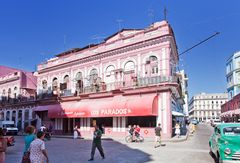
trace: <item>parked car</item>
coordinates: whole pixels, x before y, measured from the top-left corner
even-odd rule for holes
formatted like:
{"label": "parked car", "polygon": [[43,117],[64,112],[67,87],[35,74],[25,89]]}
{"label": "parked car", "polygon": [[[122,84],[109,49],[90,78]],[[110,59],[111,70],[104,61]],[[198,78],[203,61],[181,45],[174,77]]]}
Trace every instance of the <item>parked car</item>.
{"label": "parked car", "polygon": [[196,119],[192,119],[191,122],[192,124],[197,125],[199,123]]}
{"label": "parked car", "polygon": [[14,123],[14,121],[0,121],[0,127],[3,128],[5,134],[8,135],[17,135],[18,133],[18,127],[17,129]]}
{"label": "parked car", "polygon": [[212,120],[211,122],[211,126],[215,127],[216,126],[222,123],[220,122],[222,121],[215,119],[217,120]]}
{"label": "parked car", "polygon": [[214,128],[214,132],[210,138],[209,143],[211,155],[212,153],[215,157],[217,162],[240,162],[240,123],[223,123],[218,125]]}

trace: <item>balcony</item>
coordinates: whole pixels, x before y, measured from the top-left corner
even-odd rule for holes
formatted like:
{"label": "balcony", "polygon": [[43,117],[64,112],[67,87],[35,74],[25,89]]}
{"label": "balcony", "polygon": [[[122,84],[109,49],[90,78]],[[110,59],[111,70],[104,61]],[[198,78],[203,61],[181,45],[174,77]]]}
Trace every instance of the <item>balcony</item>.
{"label": "balcony", "polygon": [[59,90],[58,88],[57,91],[56,90],[54,94],[52,90],[39,90],[38,96],[38,99],[47,99],[58,96],[61,97],[73,96],[77,96],[83,94],[95,93],[106,92],[116,90],[121,90],[134,88],[134,89],[143,87],[159,85],[165,83],[177,83],[178,81],[176,77],[168,76],[155,76],[153,77],[144,77],[140,78],[134,77],[129,81],[120,81],[109,83],[106,84],[105,82],[93,83],[87,86],[83,87],[79,87],[79,86],[75,88],[75,93],[72,93],[72,90],[70,89]]}
{"label": "balcony", "polygon": [[6,106],[13,105],[17,104],[26,103],[30,102],[35,101],[35,97],[33,96],[27,97],[19,95],[17,98],[13,98],[5,97],[3,96],[0,101],[0,106]]}

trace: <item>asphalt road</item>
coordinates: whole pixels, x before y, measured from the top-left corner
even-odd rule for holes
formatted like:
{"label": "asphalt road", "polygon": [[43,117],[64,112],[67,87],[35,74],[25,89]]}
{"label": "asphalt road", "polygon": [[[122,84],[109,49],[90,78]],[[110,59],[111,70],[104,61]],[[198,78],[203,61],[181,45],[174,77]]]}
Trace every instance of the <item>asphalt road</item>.
{"label": "asphalt road", "polygon": [[[195,163],[214,163],[213,158],[209,154],[208,140],[213,130],[211,126],[200,124],[198,124],[196,133],[192,136],[190,136],[188,140],[183,142],[168,143],[164,146],[158,148],[154,148],[154,142],[134,143],[127,144],[123,141],[103,140],[103,146],[106,157],[103,161],[100,156],[98,151],[96,150],[94,163],[98,162],[115,163],[146,163],[144,162],[153,163],[184,163],[188,162]],[[91,140],[76,140],[64,138],[54,138],[50,141],[46,141],[46,146],[49,156],[50,163],[87,163],[90,156],[91,144]],[[6,163],[20,163],[21,161],[22,152],[24,147],[24,142],[22,136],[16,136],[16,145],[8,148],[6,155]]]}

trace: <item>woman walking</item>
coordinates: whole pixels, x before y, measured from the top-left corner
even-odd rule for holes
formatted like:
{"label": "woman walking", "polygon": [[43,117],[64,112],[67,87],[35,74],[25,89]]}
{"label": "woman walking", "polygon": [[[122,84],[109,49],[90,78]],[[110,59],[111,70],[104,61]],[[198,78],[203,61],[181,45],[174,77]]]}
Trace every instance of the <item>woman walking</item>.
{"label": "woman walking", "polygon": [[77,124],[74,128],[74,134],[73,132],[74,135],[73,136],[74,140],[78,138],[78,127]]}
{"label": "woman walking", "polygon": [[49,161],[47,153],[45,147],[44,136],[45,136],[44,132],[40,131],[37,134],[37,139],[34,140],[30,145],[30,157],[31,163],[44,163],[46,159],[46,161],[48,163],[49,163]]}
{"label": "woman walking", "polygon": [[175,133],[179,139],[180,136],[180,126],[178,122],[177,122],[175,126]]}
{"label": "woman walking", "polygon": [[29,148],[31,143],[35,138],[36,137],[35,134],[35,127],[33,126],[28,126],[25,131],[27,134],[24,139],[25,139],[25,145],[24,152],[23,156],[22,163],[30,163],[30,159],[29,156],[30,158]]}
{"label": "woman walking", "polygon": [[5,163],[5,154],[7,147],[7,141],[5,137],[4,139],[4,133],[2,128],[0,128],[0,163]]}

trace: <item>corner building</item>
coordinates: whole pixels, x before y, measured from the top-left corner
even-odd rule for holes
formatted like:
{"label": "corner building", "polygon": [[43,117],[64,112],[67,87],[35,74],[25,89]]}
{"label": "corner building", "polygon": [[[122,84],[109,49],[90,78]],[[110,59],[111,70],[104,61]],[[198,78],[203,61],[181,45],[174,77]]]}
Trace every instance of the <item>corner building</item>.
{"label": "corner building", "polygon": [[33,111],[33,110],[36,106],[35,100],[37,79],[32,72],[28,72],[24,70],[22,70],[0,65],[0,120],[10,121],[14,121],[15,125],[16,126],[17,126],[19,130],[23,130],[24,128],[30,124],[35,125],[36,125],[37,121],[37,117]]}
{"label": "corner building", "polygon": [[83,136],[92,134],[92,127],[96,124],[105,127],[105,136],[123,136],[127,134],[126,128],[130,125],[140,125],[141,129],[141,134],[145,137],[152,137],[154,134],[154,128],[158,123],[162,123],[163,132],[163,136],[167,138],[172,137],[172,111],[179,112],[183,112],[182,105],[181,87],[176,72],[176,66],[179,60],[178,56],[177,47],[173,31],[167,20],[155,23],[144,29],[124,29],[108,37],[102,42],[98,44],[92,44],[82,48],[75,48],[57,55],[44,63],[38,65],[37,71],[38,75],[37,88],[37,92],[38,96],[37,101],[38,106],[34,109],[37,115],[41,118],[41,122],[47,126],[53,126],[55,134],[65,134],[72,133],[75,125],[79,126]]}

